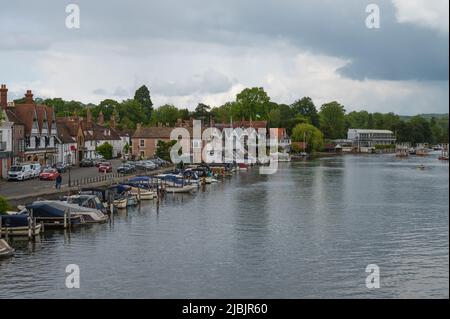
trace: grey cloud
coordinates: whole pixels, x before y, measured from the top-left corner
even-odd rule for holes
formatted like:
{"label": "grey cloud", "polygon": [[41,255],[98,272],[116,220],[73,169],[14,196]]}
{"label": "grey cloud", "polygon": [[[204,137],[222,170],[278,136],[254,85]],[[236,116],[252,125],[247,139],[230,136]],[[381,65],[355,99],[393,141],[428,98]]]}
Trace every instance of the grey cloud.
{"label": "grey cloud", "polygon": [[113,91],[109,91],[105,89],[101,88],[96,89],[92,91],[93,94],[103,96],[111,96],[124,98],[128,96],[129,96],[129,91],[124,88],[120,87],[118,87]]}
{"label": "grey cloud", "polygon": [[[46,29],[55,41],[70,41],[91,39],[96,42],[106,42],[119,45],[123,42],[132,51],[132,41],[151,41],[155,39],[168,39],[184,41],[218,43],[230,46],[236,45],[259,46],[268,45],[278,39],[284,39],[303,49],[351,60],[352,62],[340,71],[343,76],[359,79],[369,78],[374,79],[405,80],[413,79],[424,80],[445,80],[449,79],[448,68],[448,34],[440,34],[432,30],[409,24],[401,24],[396,21],[395,8],[391,1],[385,0],[377,1],[381,9],[381,30],[370,30],[365,27],[366,5],[372,1],[351,0],[341,1],[330,1],[258,0],[248,1],[232,0],[226,1],[178,0],[152,1],[136,0],[128,2],[113,0],[109,2],[78,0],[81,10],[81,29],[76,31],[68,30],[64,27],[64,4],[49,0],[32,3],[19,0],[7,4],[3,12],[20,16],[25,14],[30,29]],[[23,3],[29,10],[23,11],[18,3]]]}
{"label": "grey cloud", "polygon": [[227,77],[221,73],[213,70],[209,70],[201,74],[197,74],[189,78],[183,79],[177,79],[173,81],[156,81],[151,84],[152,91],[169,96],[184,96],[192,94],[215,94],[228,91],[232,86],[232,81]]}

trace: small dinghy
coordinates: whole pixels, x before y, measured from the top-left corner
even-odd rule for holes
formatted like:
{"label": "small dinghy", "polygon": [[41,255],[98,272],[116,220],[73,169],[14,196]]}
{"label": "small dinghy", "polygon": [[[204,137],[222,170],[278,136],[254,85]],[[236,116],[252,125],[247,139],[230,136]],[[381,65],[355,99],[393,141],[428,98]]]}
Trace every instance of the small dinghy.
{"label": "small dinghy", "polygon": [[16,214],[4,215],[0,215],[0,234],[4,235],[6,234],[9,236],[28,236],[29,232],[30,228],[33,235],[38,235],[41,233],[42,228],[42,224],[29,225],[28,214],[22,214],[14,213]]}
{"label": "small dinghy", "polygon": [[5,240],[1,239],[0,240],[0,258],[9,257],[13,255],[14,254],[14,250]]}

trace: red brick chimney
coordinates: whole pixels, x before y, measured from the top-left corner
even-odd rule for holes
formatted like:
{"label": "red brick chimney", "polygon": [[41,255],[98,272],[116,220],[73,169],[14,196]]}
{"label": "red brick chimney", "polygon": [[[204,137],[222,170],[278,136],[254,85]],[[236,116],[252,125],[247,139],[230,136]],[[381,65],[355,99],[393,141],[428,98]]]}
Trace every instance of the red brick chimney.
{"label": "red brick chimney", "polygon": [[104,124],[104,116],[102,111],[100,111],[98,117],[97,124],[101,126],[105,125]]}
{"label": "red brick chimney", "polygon": [[27,90],[26,95],[25,93],[25,98],[26,104],[32,104],[33,102],[33,95],[31,90]]}
{"label": "red brick chimney", "polygon": [[87,123],[91,124],[93,120],[92,118],[92,114],[90,109],[88,108],[86,112],[86,117]]}
{"label": "red brick chimney", "polygon": [[113,128],[113,130],[116,126],[116,120],[115,113],[113,112],[110,119],[110,128]]}
{"label": "red brick chimney", "polygon": [[1,84],[0,89],[0,105],[2,108],[2,109],[6,110],[7,106],[7,94],[8,90],[5,84]]}

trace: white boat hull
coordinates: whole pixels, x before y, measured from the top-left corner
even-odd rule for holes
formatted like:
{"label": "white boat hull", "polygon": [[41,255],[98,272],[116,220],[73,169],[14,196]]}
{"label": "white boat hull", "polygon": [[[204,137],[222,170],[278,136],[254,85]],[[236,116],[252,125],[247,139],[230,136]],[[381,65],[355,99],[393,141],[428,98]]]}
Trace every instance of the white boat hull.
{"label": "white boat hull", "polygon": [[167,193],[190,193],[195,191],[196,189],[197,191],[197,186],[195,185],[186,185],[182,187],[177,187],[167,186],[165,190],[166,190]]}
{"label": "white boat hull", "polygon": [[113,201],[113,205],[117,208],[122,209],[127,207],[127,200],[125,197],[124,199],[116,200]]}

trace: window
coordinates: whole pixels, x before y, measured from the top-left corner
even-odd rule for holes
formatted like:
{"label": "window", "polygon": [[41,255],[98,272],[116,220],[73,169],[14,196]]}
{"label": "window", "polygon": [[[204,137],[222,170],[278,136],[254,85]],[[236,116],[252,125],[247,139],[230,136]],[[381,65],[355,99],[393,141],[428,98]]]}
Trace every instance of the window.
{"label": "window", "polygon": [[144,147],[145,145],[145,140],[144,139],[140,139],[140,147]]}
{"label": "window", "polygon": [[141,158],[145,158],[145,151],[140,151],[140,156]]}

